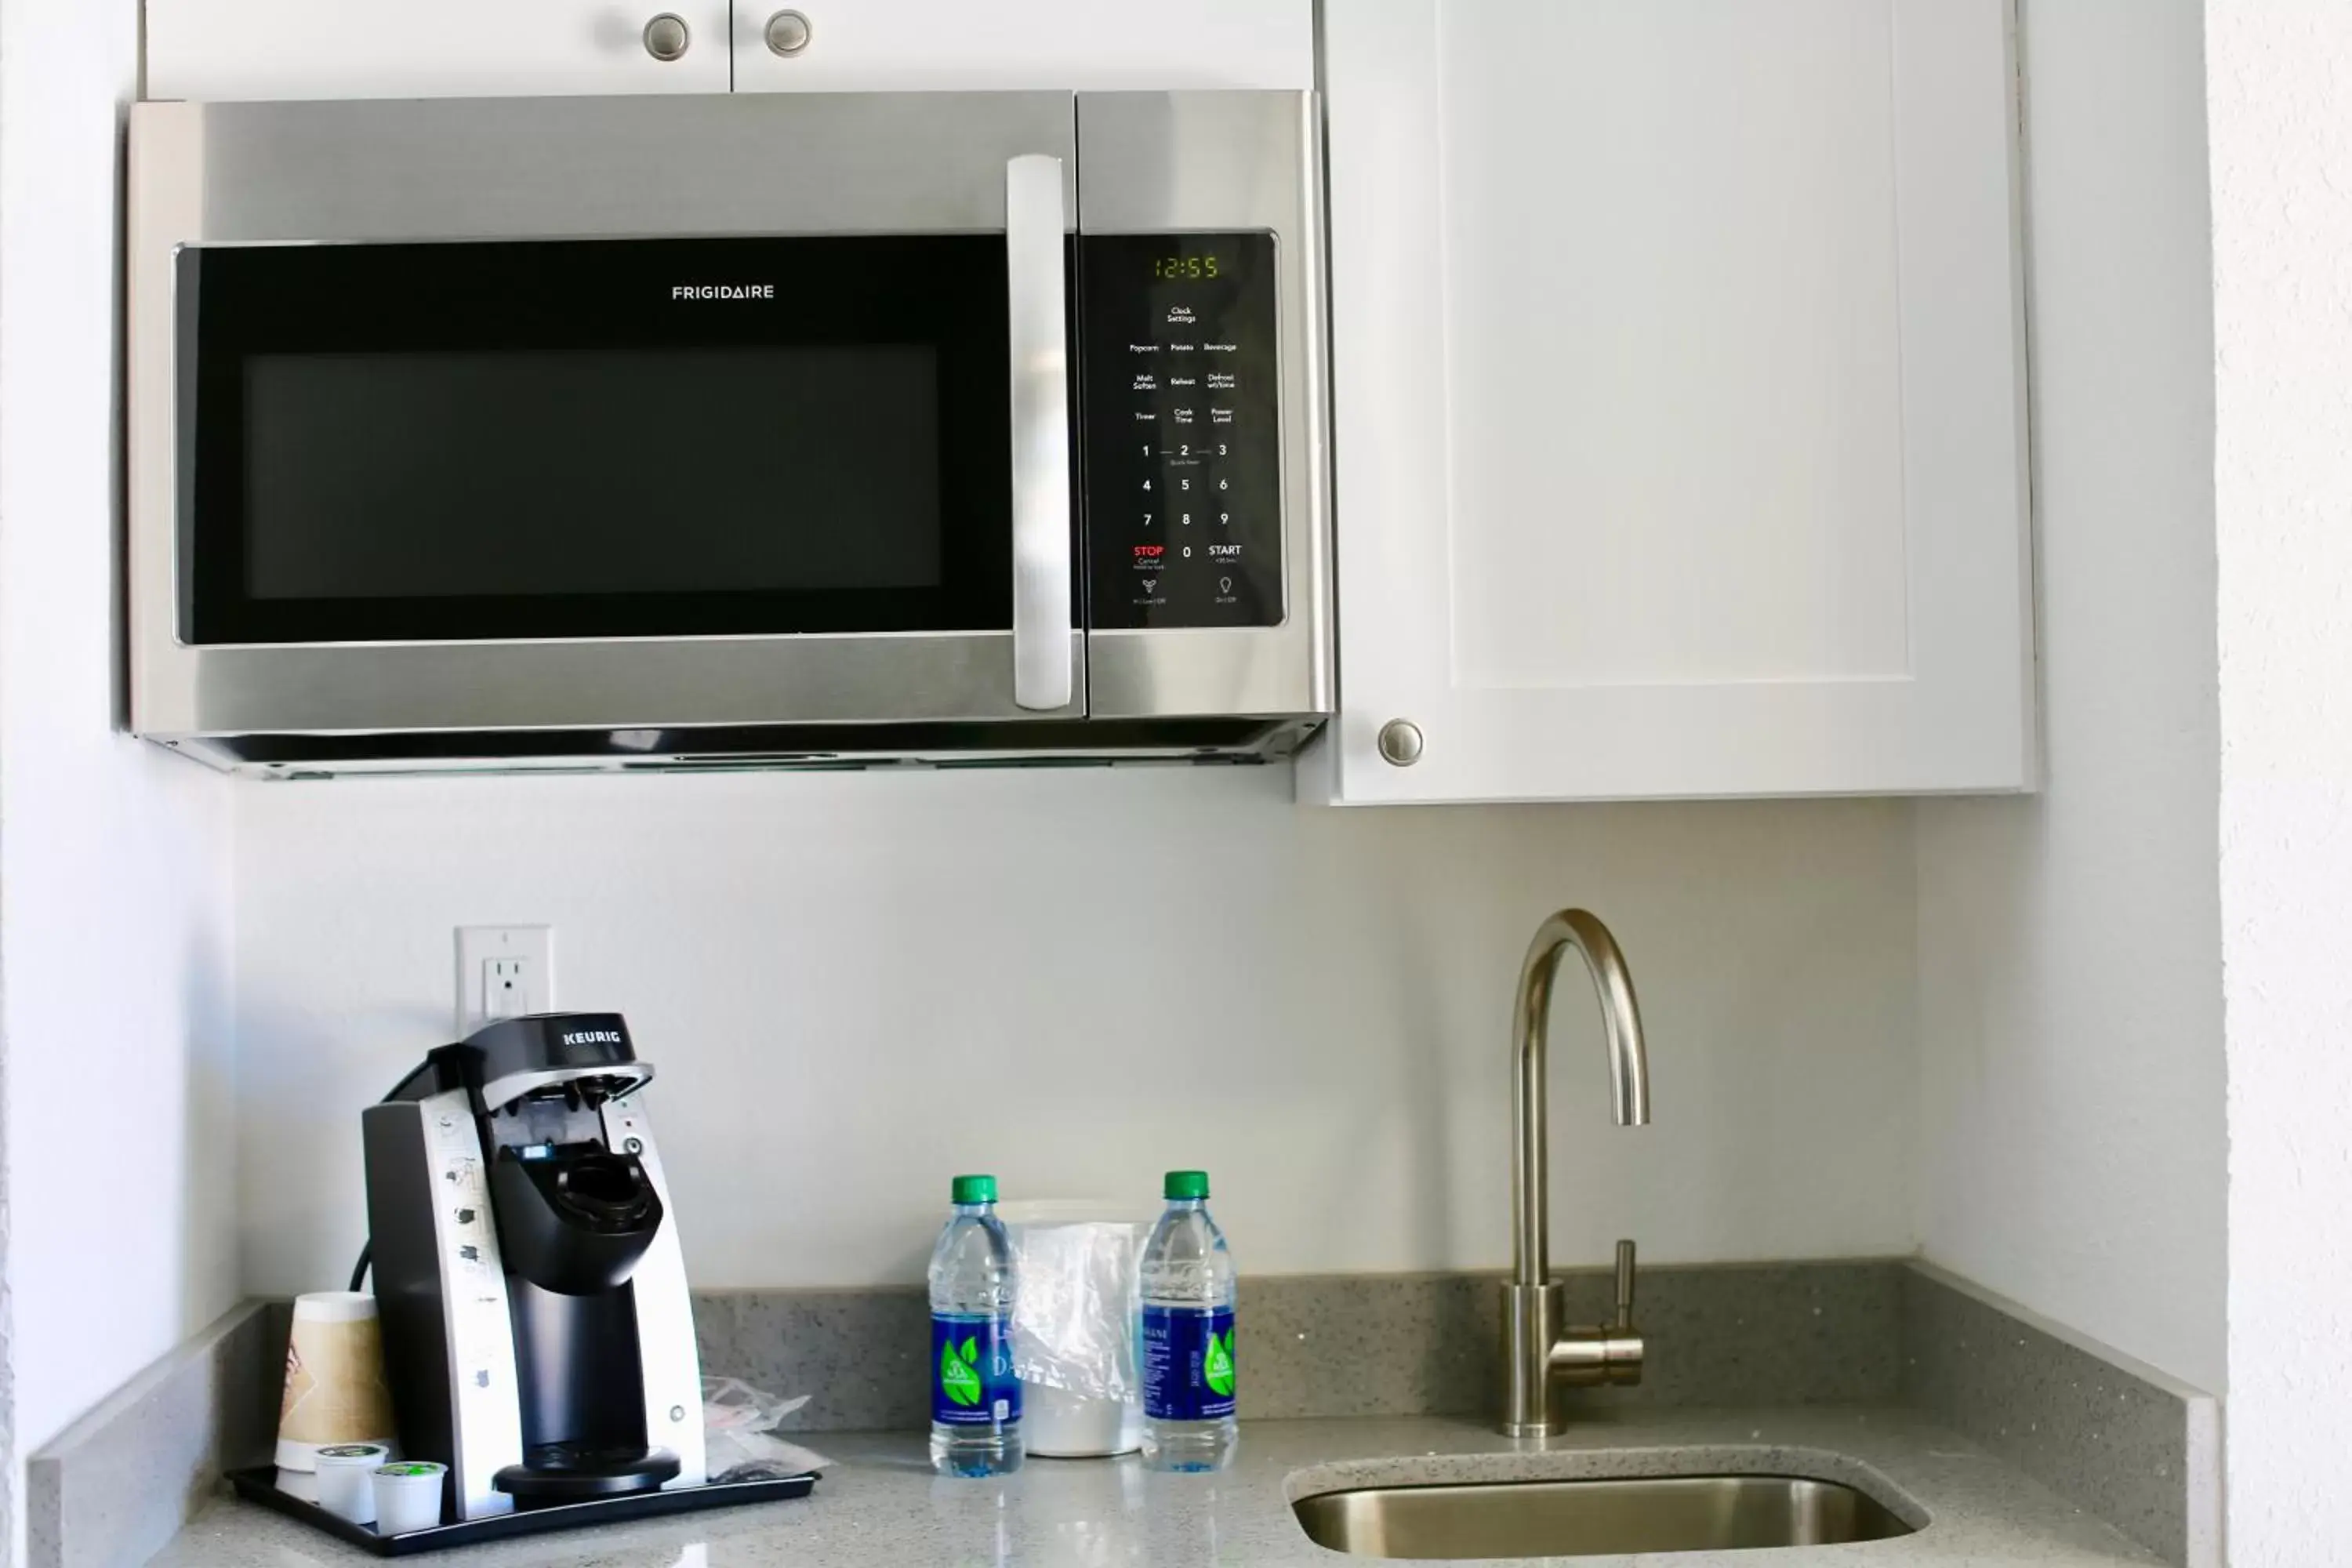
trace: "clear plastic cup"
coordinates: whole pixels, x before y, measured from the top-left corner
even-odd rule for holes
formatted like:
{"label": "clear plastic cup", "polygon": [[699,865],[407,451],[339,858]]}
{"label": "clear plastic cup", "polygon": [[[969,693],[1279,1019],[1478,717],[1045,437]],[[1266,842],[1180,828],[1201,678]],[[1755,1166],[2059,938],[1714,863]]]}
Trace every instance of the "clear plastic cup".
{"label": "clear plastic cup", "polygon": [[443,1521],[443,1497],[447,1468],[431,1461],[407,1460],[379,1465],[372,1471],[377,1531],[384,1535],[399,1535],[437,1527]]}

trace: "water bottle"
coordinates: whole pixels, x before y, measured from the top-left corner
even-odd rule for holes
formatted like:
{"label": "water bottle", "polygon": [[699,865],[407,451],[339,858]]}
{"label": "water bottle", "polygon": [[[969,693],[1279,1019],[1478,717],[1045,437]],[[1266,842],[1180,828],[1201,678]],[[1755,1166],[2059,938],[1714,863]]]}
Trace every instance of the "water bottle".
{"label": "water bottle", "polygon": [[1144,1397],[1143,1456],[1146,1466],[1158,1470],[1216,1470],[1226,1465],[1236,1445],[1234,1331],[1235,1274],[1224,1237],[1207,1211],[1208,1178],[1202,1171],[1168,1172],[1163,1188],[1168,1206],[1146,1242],[1139,1266],[1141,1317],[1139,1358]]}
{"label": "water bottle", "polygon": [[957,1175],[951,1184],[952,1213],[933,1250],[928,1274],[932,1328],[929,1362],[932,1391],[931,1459],[935,1470],[944,1476],[979,1477],[1011,1473],[1022,1465],[1021,1390],[1013,1367],[1013,1321],[1016,1283],[1008,1237],[994,1211],[998,1185],[993,1175]]}

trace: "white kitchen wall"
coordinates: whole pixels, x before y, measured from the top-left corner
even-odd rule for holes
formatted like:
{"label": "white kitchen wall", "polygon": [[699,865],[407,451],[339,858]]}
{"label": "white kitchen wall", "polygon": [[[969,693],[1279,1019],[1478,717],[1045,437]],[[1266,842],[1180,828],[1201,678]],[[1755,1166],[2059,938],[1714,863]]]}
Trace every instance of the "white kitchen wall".
{"label": "white kitchen wall", "polygon": [[1624,1131],[1609,1124],[1597,1013],[1583,979],[1560,990],[1552,1083],[1556,1258],[1598,1264],[1616,1235],[1638,1236],[1654,1261],[1906,1253],[1911,1246],[1913,862],[1907,807],[1885,802],[1331,812],[1295,807],[1282,770],[1141,770],[417,781],[255,785],[237,795],[241,1215],[247,1289],[282,1292],[341,1282],[362,1233],[356,1114],[449,1029],[457,924],[552,921],[562,1004],[622,1010],[661,1075],[651,1095],[694,1279],[707,1287],[915,1281],[954,1171],[995,1169],[1012,1195],[1119,1195],[1150,1205],[1164,1167],[1206,1165],[1245,1269],[1266,1272],[1504,1266],[1507,1259],[1507,1016],[1518,962],[1536,921],[1555,905],[1586,903],[1615,925],[1642,993],[1654,1067],[1655,1125]]}
{"label": "white kitchen wall", "polygon": [[2217,767],[2210,287],[2200,0],[2025,0],[2022,12],[2032,242],[2031,307],[2046,789],[2034,798],[1923,802],[1918,807],[1920,1126],[1918,1232],[1926,1256],[2057,1320],[2209,1389],[2224,1383],[2225,1194],[2221,953],[2215,876]]}
{"label": "white kitchen wall", "polygon": [[11,1470],[79,1413],[235,1300],[239,1284],[234,1232],[228,784],[111,731],[118,693],[115,549],[118,116],[136,80],[136,0],[8,0],[0,6],[0,1041],[5,1041],[8,1358],[16,1397]]}
{"label": "white kitchen wall", "polygon": [[2352,10],[2339,5],[2211,5],[2207,23],[2215,275],[2221,752],[2221,901],[2229,1060],[2230,1207],[2228,1529],[2234,1568],[2299,1568],[2346,1561],[2344,1455],[2352,1450]]}

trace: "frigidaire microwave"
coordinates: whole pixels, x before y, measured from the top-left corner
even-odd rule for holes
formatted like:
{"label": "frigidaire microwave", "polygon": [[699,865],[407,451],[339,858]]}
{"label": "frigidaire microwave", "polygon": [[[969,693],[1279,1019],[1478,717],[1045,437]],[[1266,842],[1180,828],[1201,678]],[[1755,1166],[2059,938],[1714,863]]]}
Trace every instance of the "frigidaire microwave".
{"label": "frigidaire microwave", "polygon": [[829,765],[882,761],[1283,757],[1312,734],[1334,702],[1319,132],[1311,93],[1242,92],[873,94],[138,105],[131,115],[129,184],[130,715],[133,731],[227,768],[271,776],[439,768]]}

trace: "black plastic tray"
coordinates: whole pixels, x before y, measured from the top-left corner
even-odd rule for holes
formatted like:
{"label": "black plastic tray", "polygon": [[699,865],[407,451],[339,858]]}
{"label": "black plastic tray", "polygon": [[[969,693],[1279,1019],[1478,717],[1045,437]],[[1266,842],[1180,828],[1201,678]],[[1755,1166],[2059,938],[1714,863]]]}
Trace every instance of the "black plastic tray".
{"label": "black plastic tray", "polygon": [[355,1525],[319,1506],[278,1489],[274,1465],[229,1471],[227,1478],[240,1497],[301,1521],[381,1557],[403,1556],[582,1526],[804,1497],[814,1489],[819,1471],[772,1479],[709,1483],[697,1487],[633,1493],[533,1509],[395,1535],[381,1535],[371,1526]]}

